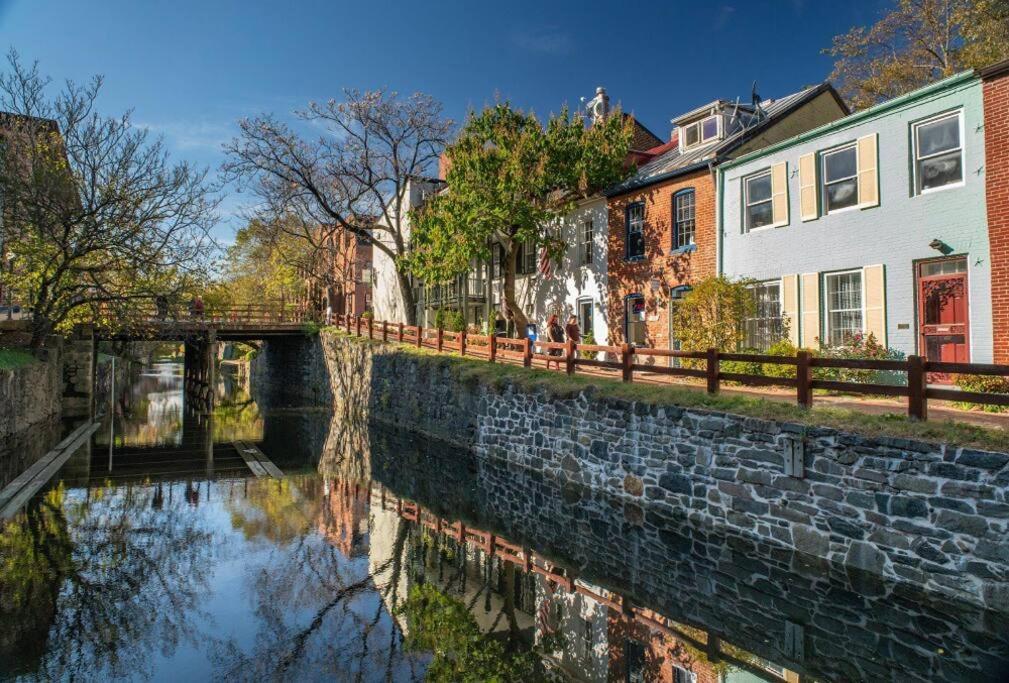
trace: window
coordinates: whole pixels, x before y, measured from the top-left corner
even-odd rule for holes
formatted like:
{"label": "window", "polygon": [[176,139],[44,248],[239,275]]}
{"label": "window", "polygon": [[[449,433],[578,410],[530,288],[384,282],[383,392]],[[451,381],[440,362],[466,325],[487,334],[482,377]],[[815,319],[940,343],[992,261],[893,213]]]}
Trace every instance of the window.
{"label": "window", "polygon": [[501,245],[494,245],[492,249],[492,253],[491,274],[492,278],[499,278],[503,276],[503,254],[504,250]]}
{"label": "window", "polygon": [[772,185],[771,171],[767,171],[744,179],[745,227],[747,231],[773,224]]}
{"label": "window", "polygon": [[593,644],[593,624],[589,619],[582,617],[582,629],[583,651],[585,654],[591,652]]}
{"label": "window", "polygon": [[364,311],[368,312],[372,311],[372,295],[369,293],[365,293],[364,298]]}
{"label": "window", "polygon": [[822,188],[823,204],[827,213],[858,205],[857,160],[856,146],[852,145],[822,154]]}
{"label": "window", "polygon": [[628,343],[637,346],[646,346],[646,338],[645,303],[643,295],[635,293],[627,296],[625,300],[625,337]]}
{"label": "window", "polygon": [[625,639],[624,645],[625,683],[643,683],[646,679],[645,673],[646,655],[646,649],[643,643],[637,640]]}
{"label": "window", "polygon": [[626,253],[625,255],[627,260],[638,260],[644,258],[644,237],[643,233],[644,221],[644,204],[639,202],[629,205],[626,210],[625,222],[626,236]]}
{"label": "window", "polygon": [[516,273],[519,275],[524,275],[536,272],[536,268],[537,264],[535,243],[531,239],[519,244],[517,248],[516,261]]}
{"label": "window", "polygon": [[695,193],[693,189],[689,189],[680,192],[673,196],[674,226],[673,243],[675,248],[683,248],[693,244],[695,240]]}
{"label": "window", "polygon": [[593,219],[588,219],[582,222],[581,245],[581,264],[588,265],[593,263],[594,231]]}
{"label": "window", "polygon": [[696,674],[676,665],[673,665],[673,683],[696,683]]}
{"label": "window", "polygon": [[579,299],[577,303],[578,311],[578,318],[579,326],[583,340],[587,335],[592,334],[593,328],[593,301],[590,299]]}
{"label": "window", "polygon": [[963,182],[963,150],[961,140],[961,114],[959,112],[916,124],[913,129],[916,191],[920,193]]}
{"label": "window", "polygon": [[694,146],[707,143],[711,141],[719,139],[721,135],[722,119],[721,115],[716,114],[683,126],[680,135],[682,149],[688,149]]}
{"label": "window", "polygon": [[863,331],[863,312],[862,279],[861,271],[853,271],[826,275],[827,338],[829,346],[842,346],[848,343],[851,337]]}
{"label": "window", "polygon": [[783,338],[783,332],[781,300],[781,289],[780,280],[755,284],[752,289],[756,305],[754,317],[747,319],[744,323],[744,343],[746,348],[767,351],[770,346]]}

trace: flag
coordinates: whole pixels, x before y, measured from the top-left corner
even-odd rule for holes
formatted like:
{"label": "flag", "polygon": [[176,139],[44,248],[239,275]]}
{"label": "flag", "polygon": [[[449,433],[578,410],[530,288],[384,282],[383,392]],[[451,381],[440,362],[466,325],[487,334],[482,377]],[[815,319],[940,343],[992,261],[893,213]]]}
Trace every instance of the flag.
{"label": "flag", "polygon": [[546,247],[542,247],[539,256],[539,267],[538,265],[539,272],[544,278],[548,280],[552,278],[552,266],[549,253]]}

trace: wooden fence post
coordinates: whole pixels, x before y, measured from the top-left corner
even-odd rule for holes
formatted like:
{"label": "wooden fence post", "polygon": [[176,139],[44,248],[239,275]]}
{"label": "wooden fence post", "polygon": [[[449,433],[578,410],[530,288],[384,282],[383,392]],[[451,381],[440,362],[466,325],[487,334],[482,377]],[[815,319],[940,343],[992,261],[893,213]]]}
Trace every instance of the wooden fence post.
{"label": "wooden fence post", "polygon": [[367,320],[368,332],[369,339],[374,339],[373,321],[373,317],[369,316]]}
{"label": "wooden fence post", "polygon": [[443,351],[443,328],[439,327],[437,330],[437,334],[436,338],[437,342],[437,350],[439,353]]}
{"label": "wooden fence post", "polygon": [[908,412],[908,416],[913,419],[920,420],[927,420],[927,399],[926,395],[927,379],[924,362],[921,356],[911,354],[907,359]]}
{"label": "wooden fence post", "polygon": [[707,391],[710,394],[717,394],[719,391],[719,369],[718,350],[714,348],[708,348],[706,358],[706,369]]}
{"label": "wooden fence post", "polygon": [[398,325],[398,340],[401,344],[402,343],[404,339],[404,323],[400,322]]}
{"label": "wooden fence post", "polygon": [[796,356],[797,360],[796,371],[797,402],[800,407],[807,408],[811,408],[813,400],[811,382],[810,351],[799,350]]}
{"label": "wooden fence post", "polygon": [[575,358],[576,346],[573,339],[569,338],[567,341],[565,362],[566,368],[566,373],[570,375],[574,373],[575,369]]}
{"label": "wooden fence post", "polygon": [[423,346],[423,326],[418,325],[416,329],[417,333],[416,345],[419,348]]}
{"label": "wooden fence post", "polygon": [[466,356],[467,334],[465,330],[464,330],[459,333],[458,339],[459,341],[459,346],[460,356]]}
{"label": "wooden fence post", "polygon": [[382,341],[384,342],[388,341],[388,324],[386,321],[382,321],[381,325],[382,333]]}
{"label": "wooden fence post", "polygon": [[355,320],[355,333],[357,337],[361,337],[361,317],[356,315]]}
{"label": "wooden fence post", "polygon": [[345,317],[346,326],[347,334],[351,334],[352,326],[351,322],[352,323],[350,314],[348,313]]}
{"label": "wooden fence post", "polygon": [[523,341],[524,341],[523,352],[523,365],[528,368],[532,366],[532,342],[529,337],[525,337]]}
{"label": "wooden fence post", "polygon": [[491,334],[489,338],[489,362],[496,362],[497,350],[497,338],[495,334]]}
{"label": "wooden fence post", "polygon": [[633,349],[629,343],[624,343],[621,348],[621,358],[622,380],[624,382],[633,382],[633,369],[632,365],[633,359]]}

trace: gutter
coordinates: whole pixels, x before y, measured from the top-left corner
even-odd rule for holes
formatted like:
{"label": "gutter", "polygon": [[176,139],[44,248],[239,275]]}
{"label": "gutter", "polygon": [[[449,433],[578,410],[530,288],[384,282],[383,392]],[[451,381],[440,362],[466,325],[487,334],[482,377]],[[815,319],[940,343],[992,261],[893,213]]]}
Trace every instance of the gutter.
{"label": "gutter", "polygon": [[978,75],[985,80],[1007,74],[1009,74],[1009,60],[1005,60],[979,70],[978,71]]}

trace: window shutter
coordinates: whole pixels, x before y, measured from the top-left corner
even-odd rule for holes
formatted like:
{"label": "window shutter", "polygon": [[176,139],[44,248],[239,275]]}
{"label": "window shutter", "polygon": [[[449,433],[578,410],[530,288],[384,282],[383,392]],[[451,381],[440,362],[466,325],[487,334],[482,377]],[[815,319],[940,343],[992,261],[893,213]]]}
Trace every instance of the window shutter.
{"label": "window shutter", "polygon": [[772,194],[772,223],[773,227],[778,227],[787,225],[789,221],[789,213],[787,183],[787,162],[782,162],[772,166],[771,174]]}
{"label": "window shutter", "polygon": [[798,275],[792,274],[782,277],[781,287],[782,317],[788,329],[788,338],[795,346],[799,345],[799,296]]}
{"label": "window shutter", "polygon": [[820,320],[820,280],[819,273],[806,273],[801,275],[801,340],[801,346],[808,348],[818,348],[821,327]]}
{"label": "window shutter", "polygon": [[880,344],[887,346],[886,313],[885,278],[885,268],[883,264],[863,267],[863,278],[865,297],[865,318],[864,325],[866,334],[872,333]]}
{"label": "window shutter", "polygon": [[800,217],[803,222],[818,219],[818,198],[816,153],[811,153],[799,157],[800,208]]}
{"label": "window shutter", "polygon": [[864,208],[878,206],[880,202],[877,150],[877,133],[857,139],[857,163],[859,207]]}

